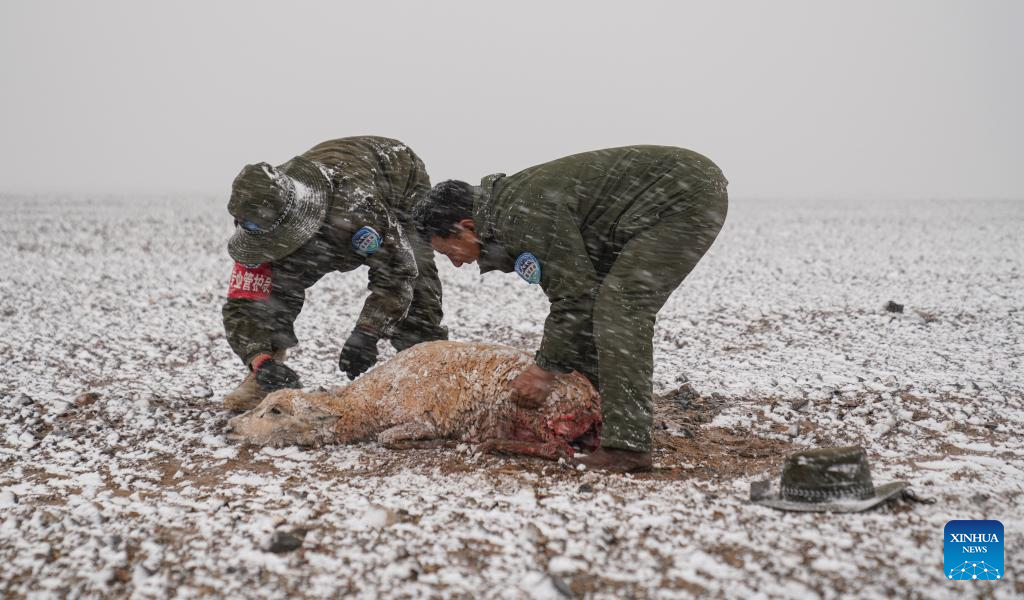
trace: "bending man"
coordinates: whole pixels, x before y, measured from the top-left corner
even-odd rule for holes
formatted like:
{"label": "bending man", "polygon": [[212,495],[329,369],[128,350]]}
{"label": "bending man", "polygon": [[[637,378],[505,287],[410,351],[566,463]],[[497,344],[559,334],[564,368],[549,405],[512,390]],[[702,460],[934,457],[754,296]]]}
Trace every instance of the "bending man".
{"label": "bending man", "polygon": [[250,371],[242,383],[224,399],[227,409],[246,410],[257,405],[270,390],[300,386],[298,375],[283,363],[286,349],[298,343],[292,326],[303,305],[306,290],[331,271],[347,272],[367,264],[370,291],[358,319],[341,352],[339,366],[352,380],[377,362],[377,340],[387,337],[398,351],[423,341],[447,339],[447,331],[442,325],[441,290],[430,246],[416,234],[409,215],[414,202],[431,188],[423,162],[403,143],[382,137],[351,137],[324,142],[276,168],[264,162],[246,166],[234,181],[228,208],[237,226],[227,248],[235,262],[222,314],[228,342]]}
{"label": "bending man", "polygon": [[701,154],[679,148],[656,146],[631,146],[577,154],[532,167],[511,176],[499,174],[486,177],[478,188],[461,181],[446,181],[434,187],[413,212],[417,227],[435,250],[448,256],[456,267],[477,261],[481,271],[514,271],[529,284],[540,284],[551,303],[535,363],[511,383],[512,396],[521,407],[536,407],[545,400],[555,373],[578,369],[599,388],[602,398],[603,426],[600,449],[581,461],[594,468],[618,471],[651,469],[653,330],[657,312],[712,245],[725,220],[727,209],[726,180],[718,167]]}

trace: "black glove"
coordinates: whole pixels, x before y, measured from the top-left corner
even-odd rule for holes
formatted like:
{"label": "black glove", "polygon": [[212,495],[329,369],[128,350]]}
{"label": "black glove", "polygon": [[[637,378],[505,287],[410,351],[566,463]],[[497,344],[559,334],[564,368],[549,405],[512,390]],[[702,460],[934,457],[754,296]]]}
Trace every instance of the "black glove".
{"label": "black glove", "polygon": [[269,392],[286,388],[293,388],[297,389],[301,388],[299,377],[293,370],[284,364],[275,362],[272,358],[262,362],[255,371],[256,381],[264,391]]}
{"label": "black glove", "polygon": [[377,361],[378,356],[377,343],[379,336],[357,327],[348,338],[341,352],[339,360],[339,367],[350,379],[354,379],[374,365]]}

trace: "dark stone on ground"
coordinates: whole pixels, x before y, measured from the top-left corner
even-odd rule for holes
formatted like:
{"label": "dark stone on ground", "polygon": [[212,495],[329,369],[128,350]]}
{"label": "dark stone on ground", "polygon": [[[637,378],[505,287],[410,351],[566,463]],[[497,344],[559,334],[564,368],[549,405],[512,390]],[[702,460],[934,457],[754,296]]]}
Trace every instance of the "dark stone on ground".
{"label": "dark stone on ground", "polygon": [[583,483],[585,484],[580,485],[578,489],[579,494],[580,493],[591,493],[595,490],[591,484]]}
{"label": "dark stone on ground", "polygon": [[303,540],[306,534],[306,530],[302,529],[298,529],[290,531],[278,530],[272,534],[267,550],[274,553],[282,553],[294,551],[302,546]]}
{"label": "dark stone on ground", "polygon": [[683,383],[680,387],[669,395],[669,400],[674,403],[678,407],[682,409],[689,409],[694,401],[699,401],[701,398],[700,394],[688,383]]}
{"label": "dark stone on ground", "polygon": [[887,312],[898,313],[904,313],[904,305],[895,302],[890,300],[886,303],[884,307]]}

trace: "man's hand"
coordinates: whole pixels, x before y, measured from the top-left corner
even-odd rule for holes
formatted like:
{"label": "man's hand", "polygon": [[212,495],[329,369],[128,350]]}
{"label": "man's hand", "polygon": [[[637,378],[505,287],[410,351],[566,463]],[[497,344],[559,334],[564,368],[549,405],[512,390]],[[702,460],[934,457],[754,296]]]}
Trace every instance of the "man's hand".
{"label": "man's hand", "polygon": [[286,388],[301,388],[299,376],[289,367],[270,358],[262,359],[258,357],[252,361],[253,368],[257,382],[264,391],[269,392]]}
{"label": "man's hand", "polygon": [[533,363],[510,383],[511,399],[519,406],[523,408],[537,408],[541,407],[551,391],[555,377],[555,373],[550,372]]}
{"label": "man's hand", "polygon": [[366,330],[357,327],[348,338],[341,352],[339,360],[339,368],[347,375],[350,380],[354,379],[374,365],[377,361],[378,357],[377,343],[379,336]]}

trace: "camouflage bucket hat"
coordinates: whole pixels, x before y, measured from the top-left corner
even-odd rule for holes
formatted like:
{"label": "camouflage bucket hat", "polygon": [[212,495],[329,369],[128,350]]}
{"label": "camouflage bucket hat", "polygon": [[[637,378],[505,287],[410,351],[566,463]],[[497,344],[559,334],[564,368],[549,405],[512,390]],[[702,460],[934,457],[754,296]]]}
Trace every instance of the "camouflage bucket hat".
{"label": "camouflage bucket hat", "polygon": [[235,218],[236,230],[228,242],[228,252],[233,259],[244,264],[257,264],[278,260],[298,249],[316,234],[324,220],[331,186],[329,181],[317,164],[302,157],[295,158],[276,168],[266,163],[248,164],[234,180],[227,211]]}
{"label": "camouflage bucket hat", "polygon": [[874,486],[866,453],[861,446],[852,447],[822,448],[799,452],[788,456],[784,464],[781,478],[776,489],[771,481],[754,482],[751,486],[751,502],[783,510],[815,512],[857,512],[871,508],[905,491],[909,483],[900,481]]}

